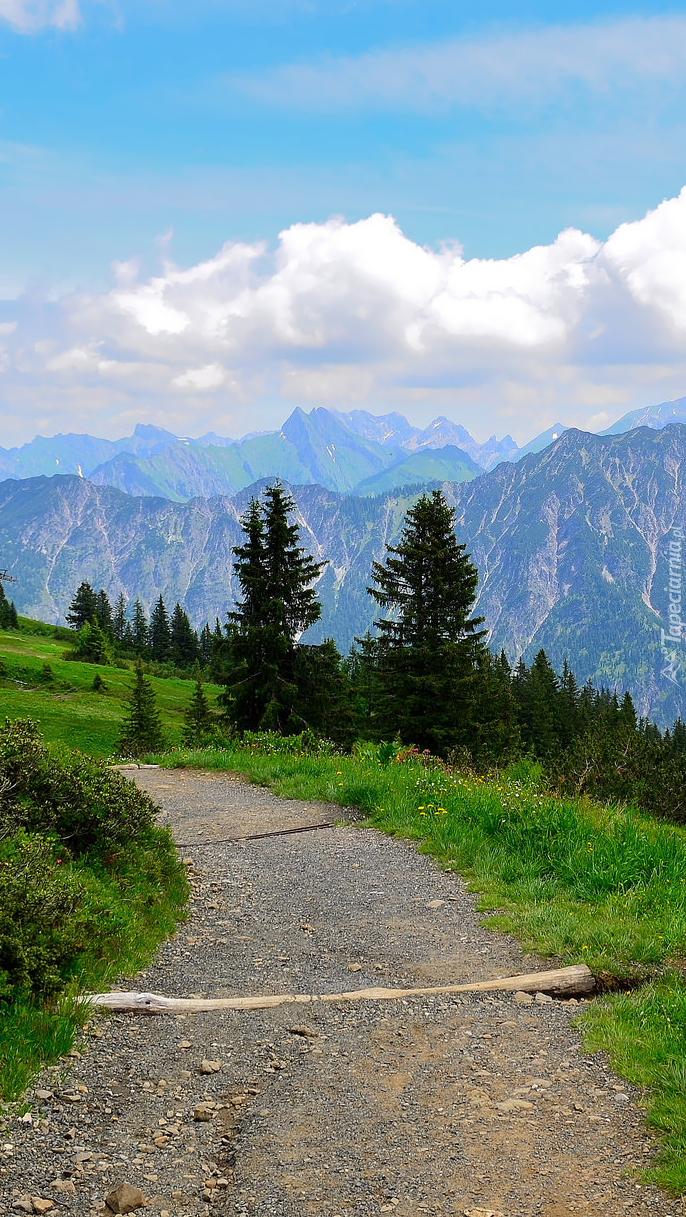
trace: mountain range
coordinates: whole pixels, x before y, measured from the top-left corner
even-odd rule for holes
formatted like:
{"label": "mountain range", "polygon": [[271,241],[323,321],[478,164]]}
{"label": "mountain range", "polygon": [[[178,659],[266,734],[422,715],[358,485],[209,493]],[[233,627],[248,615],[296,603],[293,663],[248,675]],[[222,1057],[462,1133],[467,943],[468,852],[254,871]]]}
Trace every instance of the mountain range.
{"label": "mountain range", "polygon": [[[80,475],[100,485],[114,486],[136,496],[159,495],[177,502],[220,494],[233,495],[262,478],[279,477],[292,484],[318,484],[327,489],[367,496],[440,481],[467,482],[505,462],[517,460],[544,449],[566,431],[562,424],[556,424],[520,448],[510,436],[478,443],[465,428],[441,416],[424,428],[416,427],[397,411],[378,417],[360,409],[344,413],[319,407],[307,413],[297,407],[278,431],[249,435],[238,441],[209,433],[197,439],[179,437],[159,427],[138,424],[132,436],[113,441],[75,434],[39,437],[18,448],[0,449],[0,476],[19,478],[60,473]],[[686,422],[686,398],[623,415],[605,434],[619,434],[643,425],[658,429],[672,422]]]}
{"label": "mountain range", "polygon": [[[38,437],[19,448],[0,449],[0,476],[22,478],[71,472],[98,484],[116,487],[136,496],[157,495],[179,502],[220,494],[233,495],[262,478],[279,477],[292,484],[318,484],[327,489],[368,496],[437,481],[468,482],[501,464],[542,450],[564,433],[564,425],[556,424],[521,448],[508,436],[478,444],[465,428],[442,417],[423,428],[412,425],[399,412],[376,416],[360,409],[345,413],[318,407],[306,413],[297,407],[279,430],[233,440],[208,433],[198,439],[182,438],[152,425],[138,425],[131,436],[112,441],[74,434]],[[620,434],[643,424],[657,429],[671,422],[686,422],[686,397],[676,401],[629,413],[608,429],[608,434]]]}
{"label": "mountain range", "polygon": [[[641,712],[664,724],[685,713],[684,683],[686,668],[680,643],[670,679],[660,644],[668,613],[668,545],[686,525],[686,426],[673,423],[600,436],[568,429],[540,452],[533,451],[463,482],[441,477],[444,492],[455,507],[458,537],[466,542],[480,575],[478,611],[485,616],[493,647],[529,660],[542,645],[558,668],[567,657],[579,679],[630,689]],[[240,537],[239,516],[266,478],[232,495],[199,496],[185,501],[133,493],[74,474],[6,479],[0,485],[0,555],[18,581],[12,592],[20,611],[47,620],[61,620],[78,583],[85,578],[114,597],[121,591],[150,605],[161,592],[169,605],[180,599],[196,624],[225,614],[235,595],[230,550]],[[366,590],[372,564],[398,536],[406,510],[419,491],[388,488],[372,495],[346,493],[317,484],[293,485],[303,543],[316,557],[329,559],[318,585],[323,619],[308,633],[313,642],[332,635],[344,650],[373,623],[374,609]],[[402,461],[440,453],[451,444],[403,449]],[[357,472],[362,472],[374,440],[362,434]],[[311,460],[322,459],[322,450],[312,442]],[[374,480],[387,469],[366,474]]]}
{"label": "mountain range", "polygon": [[234,494],[263,477],[280,477],[294,484],[319,484],[330,490],[371,495],[408,484],[424,484],[435,479],[470,480],[498,460],[514,458],[520,450],[510,437],[478,445],[463,427],[440,418],[424,429],[412,426],[399,413],[376,417],[361,410],[345,414],[316,407],[309,414],[297,408],[278,431],[252,435],[233,441],[210,433],[198,439],[180,438],[160,428],[139,424],[132,436],[114,441],[96,439],[88,435],[61,435],[48,439],[39,437],[17,449],[0,449],[0,475],[21,478],[43,474],[74,473],[98,484],[115,486],[133,495],[159,495],[177,501],[217,494]]}

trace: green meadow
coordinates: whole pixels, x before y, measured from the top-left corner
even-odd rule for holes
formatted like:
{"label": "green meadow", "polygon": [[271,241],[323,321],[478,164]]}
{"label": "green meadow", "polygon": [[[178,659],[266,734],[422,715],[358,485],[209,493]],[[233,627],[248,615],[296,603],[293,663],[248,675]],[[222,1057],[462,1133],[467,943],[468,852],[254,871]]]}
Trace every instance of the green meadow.
{"label": "green meadow", "polygon": [[[26,631],[0,631],[0,718],[31,718],[37,721],[46,741],[64,742],[97,758],[111,757],[126,713],[125,705],[132,679],[133,662],[123,666],[97,665],[69,660],[69,652],[73,644],[68,632],[20,619]],[[164,732],[171,746],[180,742],[184,715],[194,688],[192,680],[172,676],[162,678],[151,675]],[[101,675],[105,688],[96,692],[92,687],[96,675]],[[212,700],[213,686],[205,686],[208,697]]]}

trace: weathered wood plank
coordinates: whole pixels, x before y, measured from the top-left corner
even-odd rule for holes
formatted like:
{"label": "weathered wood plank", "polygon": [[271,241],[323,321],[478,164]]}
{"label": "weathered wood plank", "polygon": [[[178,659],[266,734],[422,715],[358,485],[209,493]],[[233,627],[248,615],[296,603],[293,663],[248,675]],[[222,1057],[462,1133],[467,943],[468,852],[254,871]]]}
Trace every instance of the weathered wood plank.
{"label": "weathered wood plank", "polygon": [[313,994],[282,994],[212,998],[180,998],[136,991],[89,995],[83,999],[91,1005],[117,1011],[156,1014],[198,1013],[217,1010],[261,1010],[289,1004],[301,1004],[347,1002],[365,1000],[380,1001],[422,996],[492,991],[509,991],[542,992],[552,996],[567,997],[588,994],[595,989],[594,977],[586,965],[580,964],[544,972],[532,973],[471,983],[404,989],[396,989],[376,987],[337,993]]}

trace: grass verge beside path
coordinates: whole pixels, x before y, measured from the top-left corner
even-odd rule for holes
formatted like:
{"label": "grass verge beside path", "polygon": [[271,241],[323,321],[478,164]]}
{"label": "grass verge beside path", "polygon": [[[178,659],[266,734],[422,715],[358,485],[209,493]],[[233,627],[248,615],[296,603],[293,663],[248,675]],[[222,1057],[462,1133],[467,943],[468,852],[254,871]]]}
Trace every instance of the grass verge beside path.
{"label": "grass verge beside path", "polygon": [[604,985],[631,991],[610,993],[591,1007],[582,1020],[589,1050],[606,1050],[618,1073],[645,1088],[649,1123],[660,1132],[660,1150],[649,1174],[654,1182],[677,1193],[686,1192],[686,987],[682,973],[686,950],[686,831],[629,810],[603,807],[586,800],[558,799],[542,793],[524,765],[490,781],[470,774],[449,774],[415,760],[380,765],[375,750],[364,756],[266,755],[255,747],[220,750],[182,751],[153,758],[163,765],[238,772],[286,797],[329,801],[363,809],[371,825],[391,834],[411,839],[447,869],[456,869],[481,896],[480,909],[494,910],[487,924],[517,936],[523,947],[568,963],[585,961]]}

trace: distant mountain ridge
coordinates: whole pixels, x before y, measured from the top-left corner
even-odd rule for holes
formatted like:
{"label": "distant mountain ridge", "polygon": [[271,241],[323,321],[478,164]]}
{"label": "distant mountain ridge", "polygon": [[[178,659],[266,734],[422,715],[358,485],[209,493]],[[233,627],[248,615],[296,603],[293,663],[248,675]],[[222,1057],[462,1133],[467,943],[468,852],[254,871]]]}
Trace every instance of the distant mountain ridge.
{"label": "distant mountain ridge", "polygon": [[[198,439],[181,438],[159,427],[138,424],[132,436],[112,441],[81,435],[60,435],[47,439],[40,436],[20,448],[0,449],[0,475],[18,478],[71,472],[101,485],[111,485],[137,496],[161,496],[178,502],[220,494],[234,495],[260,478],[279,478],[295,484],[315,484],[344,493],[372,495],[413,485],[426,486],[437,480],[468,482],[505,461],[518,461],[531,452],[539,452],[563,435],[565,427],[558,423],[520,448],[510,435],[477,443],[464,427],[441,416],[424,428],[416,427],[396,411],[379,417],[363,410],[343,412],[316,407],[308,413],[297,407],[278,431],[255,433],[235,441],[210,432]],[[608,429],[608,434],[618,434],[643,424],[659,429],[672,421],[686,422],[686,397],[670,403],[631,412]]]}
{"label": "distant mountain ridge", "polygon": [[[455,507],[458,537],[466,542],[480,574],[478,610],[485,615],[493,647],[530,659],[542,645],[558,668],[567,657],[579,679],[630,689],[641,712],[653,715],[663,726],[686,713],[686,644],[678,643],[676,676],[666,677],[660,636],[668,621],[668,546],[676,528],[686,530],[686,425],[671,424],[660,430],[644,428],[602,437],[569,429],[542,452],[531,452],[516,463],[503,463],[467,483],[444,482],[444,492]],[[0,555],[18,581],[12,592],[20,611],[48,620],[61,620],[77,585],[84,578],[115,596],[121,591],[150,605],[160,593],[170,605],[179,599],[196,624],[225,614],[236,594],[230,550],[240,537],[239,517],[264,480],[235,494],[174,502],[163,498],[139,497],[71,475],[0,482]],[[309,632],[313,642],[332,635],[343,650],[373,622],[374,608],[366,592],[371,566],[397,538],[406,511],[418,492],[394,490],[374,497],[352,496],[310,484],[294,488],[303,543],[316,557],[330,560],[317,585],[323,607],[322,621]]]}

